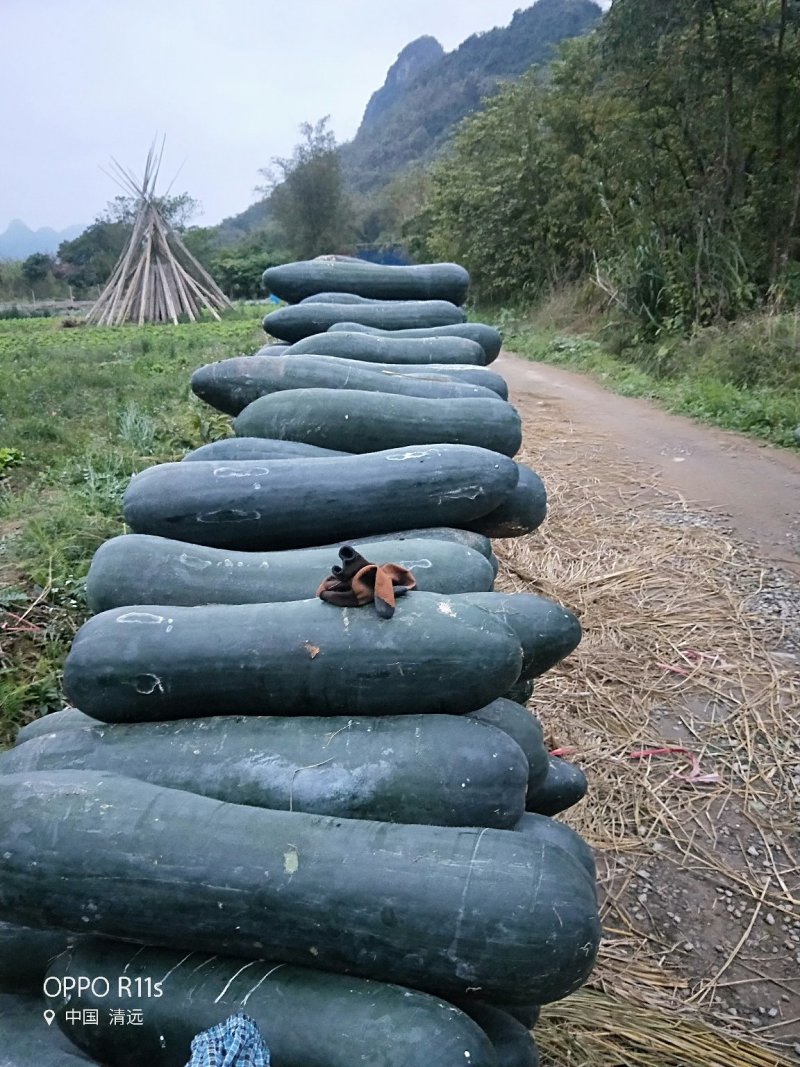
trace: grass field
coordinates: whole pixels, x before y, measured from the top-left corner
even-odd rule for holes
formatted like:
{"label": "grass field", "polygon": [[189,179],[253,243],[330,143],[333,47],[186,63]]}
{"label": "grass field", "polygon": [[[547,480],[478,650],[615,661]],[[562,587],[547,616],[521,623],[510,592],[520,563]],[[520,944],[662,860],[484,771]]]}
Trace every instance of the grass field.
{"label": "grass field", "polygon": [[10,740],[17,726],[61,704],[60,668],[73,633],[84,617],[83,581],[92,555],[102,541],[123,531],[120,502],[130,476],[147,465],[180,457],[187,449],[227,434],[228,421],[194,399],[188,385],[192,370],[206,362],[255,350],[265,339],[259,323],[265,309],[247,305],[223,320],[173,326],[64,328],[60,319],[0,320],[0,746]]}

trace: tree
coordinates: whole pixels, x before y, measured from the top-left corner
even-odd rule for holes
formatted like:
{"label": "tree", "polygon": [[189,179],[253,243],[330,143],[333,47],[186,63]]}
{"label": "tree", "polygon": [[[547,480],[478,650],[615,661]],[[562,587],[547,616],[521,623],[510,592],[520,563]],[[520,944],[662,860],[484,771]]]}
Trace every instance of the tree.
{"label": "tree", "polygon": [[260,171],[266,182],[259,190],[269,195],[272,214],[285,233],[286,242],[293,256],[303,259],[346,250],[352,238],[352,208],[344,187],[335,137],[328,127],[330,117],[326,116],[314,124],[304,123],[299,127],[302,137],[290,158],[273,158],[271,166]]}
{"label": "tree", "polygon": [[53,258],[45,253],[34,253],[24,260],[21,267],[22,274],[28,284],[32,286],[45,280],[51,274],[53,266]]}
{"label": "tree", "polygon": [[238,246],[219,251],[212,260],[212,268],[217,282],[231,299],[264,299],[263,273],[267,268],[287,261],[290,257],[285,253],[271,251],[250,242],[245,242]]}
{"label": "tree", "polygon": [[[59,246],[55,272],[57,276],[72,285],[80,295],[87,295],[92,289],[105,285],[129,238],[137,209],[137,199],[131,196],[117,196],[78,237]],[[158,198],[163,217],[173,228],[182,231],[201,205],[185,192],[175,196]]]}
{"label": "tree", "polygon": [[800,305],[800,2],[794,0],[617,0],[595,34],[569,42],[544,77],[530,74],[490,99],[456,133],[450,155],[435,166],[426,202],[416,221],[411,245],[430,258],[456,258],[467,265],[480,297],[513,301],[529,297],[558,282],[589,277],[635,322],[639,338],[729,320],[768,300]]}
{"label": "tree", "polygon": [[397,175],[383,188],[377,192],[357,197],[354,202],[357,209],[359,237],[360,241],[371,244],[378,243],[392,245],[404,244],[407,236],[406,227],[410,220],[414,220],[424,207],[429,192],[430,182],[430,170],[420,163],[408,167]]}
{"label": "tree", "polygon": [[[587,266],[586,231],[586,207],[577,209],[584,199],[583,145],[566,146],[554,135],[548,120],[551,93],[537,69],[504,89],[459,128],[450,154],[434,167],[426,206],[418,216],[417,233],[407,226],[413,251],[424,258],[463,261],[472,275],[474,295],[484,300],[514,300],[534,296],[553,283],[574,277]],[[588,66],[587,43],[583,38],[573,46],[582,50],[582,64]]]}
{"label": "tree", "polygon": [[257,299],[265,295],[261,276],[268,267],[289,261],[292,257],[290,252],[282,246],[283,235],[273,222],[268,222],[256,230],[231,241],[229,234],[220,233],[221,227],[191,227],[183,233],[182,240],[190,252],[210,273],[230,299]]}
{"label": "tree", "polygon": [[124,248],[130,232],[130,224],[122,222],[108,222],[99,218],[76,238],[70,241],[62,242],[58,249],[58,275],[74,287],[79,296],[86,295],[94,288],[105,284]]}
{"label": "tree", "polygon": [[[164,220],[173,228],[181,232],[185,231],[192,218],[202,212],[201,203],[185,192],[172,196],[167,195],[154,198]],[[136,197],[119,195],[109,202],[96,221],[111,224],[121,223],[132,226],[138,210],[138,201]]]}

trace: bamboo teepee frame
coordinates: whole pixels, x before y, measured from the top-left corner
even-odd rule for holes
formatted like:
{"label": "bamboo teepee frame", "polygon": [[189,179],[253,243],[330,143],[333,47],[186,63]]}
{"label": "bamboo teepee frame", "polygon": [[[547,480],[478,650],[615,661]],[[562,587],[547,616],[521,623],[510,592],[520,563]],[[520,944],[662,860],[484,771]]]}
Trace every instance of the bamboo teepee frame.
{"label": "bamboo teepee frame", "polygon": [[218,311],[232,306],[229,300],[164,219],[155,193],[163,152],[163,141],[160,150],[153,144],[148,153],[141,182],[134,174],[112,159],[115,180],[137,200],[137,210],[131,235],[105,287],[87,315],[87,324],[108,325],[177,322],[182,315],[195,322],[204,308],[219,320]]}

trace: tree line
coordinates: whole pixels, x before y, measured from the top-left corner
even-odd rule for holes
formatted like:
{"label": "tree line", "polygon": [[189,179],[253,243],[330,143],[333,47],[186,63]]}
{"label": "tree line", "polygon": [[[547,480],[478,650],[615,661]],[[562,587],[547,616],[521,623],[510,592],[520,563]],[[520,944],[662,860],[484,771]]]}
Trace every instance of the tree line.
{"label": "tree line", "polygon": [[415,249],[423,258],[457,259],[469,266],[480,299],[505,303],[528,300],[561,283],[590,278],[610,302],[636,319],[643,334],[731,319],[766,302],[785,306],[800,303],[800,3],[796,0],[617,0],[595,33],[564,44],[559,60],[545,71],[535,69],[501,92],[461,125],[449,152],[432,169],[424,206],[408,228]]}

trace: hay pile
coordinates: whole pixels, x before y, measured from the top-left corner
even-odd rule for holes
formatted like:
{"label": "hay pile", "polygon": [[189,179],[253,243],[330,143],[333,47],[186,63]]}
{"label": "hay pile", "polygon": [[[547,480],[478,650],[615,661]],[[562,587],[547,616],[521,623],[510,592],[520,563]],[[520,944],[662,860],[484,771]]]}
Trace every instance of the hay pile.
{"label": "hay pile", "polygon": [[[535,535],[495,545],[502,562],[499,587],[557,598],[581,615],[583,644],[562,666],[540,678],[530,706],[540,718],[551,747],[566,748],[590,776],[590,802],[569,811],[567,820],[597,849],[607,937],[591,986],[543,1012],[536,1038],[549,1062],[572,1067],[722,1067],[790,1064],[774,1043],[796,1040],[798,985],[783,985],[795,1000],[778,1019],[764,1018],[761,1028],[722,1012],[715,997],[736,971],[736,984],[773,979],[768,962],[761,971],[739,960],[758,917],[798,915],[797,863],[793,861],[792,834],[797,825],[792,774],[799,762],[797,713],[800,697],[797,675],[769,654],[762,625],[747,609],[748,593],[758,585],[758,571],[733,541],[701,517],[700,526],[684,503],[643,482],[641,472],[615,458],[613,448],[565,423],[557,411],[527,401],[526,461],[545,479],[551,503],[548,521]],[[726,886],[742,913],[744,930],[712,958],[682,953],[631,915],[629,886],[638,866],[654,857],[715,892]],[[760,842],[757,859],[745,849],[719,848],[718,833],[734,814]],[[632,753],[665,747],[690,750],[631,758]]]}

